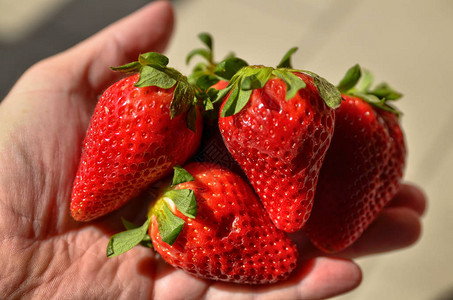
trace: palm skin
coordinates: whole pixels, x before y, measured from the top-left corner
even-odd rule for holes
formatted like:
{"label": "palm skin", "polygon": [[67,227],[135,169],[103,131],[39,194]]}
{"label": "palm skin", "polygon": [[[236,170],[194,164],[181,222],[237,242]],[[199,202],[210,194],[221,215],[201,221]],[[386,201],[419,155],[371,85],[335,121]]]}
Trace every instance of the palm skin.
{"label": "palm skin", "polygon": [[[136,59],[138,53],[163,50],[169,40],[173,25],[172,6],[166,2],[154,2],[132,15],[112,25],[86,41],[58,55],[40,62],[27,71],[0,105],[0,238],[0,299],[26,298],[55,299],[189,299],[229,297],[239,298],[286,299],[323,298],[343,293],[356,287],[361,281],[361,270],[350,258],[397,249],[410,245],[418,239],[420,232],[420,218],[425,208],[425,197],[419,189],[405,184],[394,201],[354,246],[334,257],[323,257],[300,232],[291,236],[298,243],[302,263],[289,280],[275,285],[255,287],[218,283],[197,279],[167,265],[149,249],[137,247],[119,257],[107,258],[105,252],[109,237],[121,229],[120,216],[138,223],[144,220],[148,199],[136,199],[118,211],[91,223],[76,223],[69,214],[69,205],[72,186],[80,156],[81,145],[98,95],[119,77],[107,67],[125,63]],[[390,227],[393,235],[387,235]]]}

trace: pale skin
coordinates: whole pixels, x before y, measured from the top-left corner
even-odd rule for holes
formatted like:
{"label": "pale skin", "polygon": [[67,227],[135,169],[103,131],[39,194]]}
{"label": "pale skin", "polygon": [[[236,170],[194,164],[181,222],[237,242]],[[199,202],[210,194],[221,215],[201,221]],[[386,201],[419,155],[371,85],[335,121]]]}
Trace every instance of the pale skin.
{"label": "pale skin", "polygon": [[149,249],[139,246],[116,258],[106,258],[106,247],[110,236],[121,230],[120,216],[139,222],[144,220],[147,202],[136,199],[118,211],[91,223],[77,223],[70,217],[69,204],[72,186],[80,155],[82,141],[98,95],[119,77],[107,67],[134,61],[139,53],[151,51],[163,51],[171,35],[173,24],[172,6],[166,2],[154,2],[132,15],[112,25],[91,38],[60,54],[40,62],[29,69],[20,79],[0,105],[0,263],[0,299],[28,298],[41,299],[198,299],[203,298],[252,299],[319,299],[341,294],[357,287],[363,278],[360,268],[352,259],[361,256],[385,252],[409,246],[416,242],[420,234],[420,219],[425,209],[426,199],[422,191],[414,185],[404,184],[395,198],[376,221],[352,247],[334,256],[323,255],[310,244],[302,233],[292,234],[301,254],[299,267],[288,281],[273,285],[256,287],[207,281],[195,278],[167,265]]}

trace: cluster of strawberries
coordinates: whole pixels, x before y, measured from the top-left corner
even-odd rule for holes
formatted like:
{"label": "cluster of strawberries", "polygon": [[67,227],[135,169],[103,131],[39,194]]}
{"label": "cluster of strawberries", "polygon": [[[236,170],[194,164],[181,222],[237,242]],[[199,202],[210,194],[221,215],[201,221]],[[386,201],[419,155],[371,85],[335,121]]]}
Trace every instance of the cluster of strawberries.
{"label": "cluster of strawberries", "polygon": [[403,133],[398,122],[399,112],[388,103],[402,96],[383,83],[372,87],[373,77],[356,65],[349,70],[337,87],[313,72],[293,69],[289,60],[295,48],[286,54],[276,68],[257,65],[250,66],[242,59],[230,55],[217,64],[213,61],[211,36],[204,33],[198,36],[206,47],[189,52],[187,62],[198,55],[204,58],[188,77],[167,66],[169,58],[157,53],[140,54],[138,61],[112,69],[133,74],[110,86],[101,97],[96,107],[84,142],[80,165],[75,179],[71,203],[71,215],[78,221],[89,221],[115,210],[156,182],[160,182],[159,194],[150,207],[146,222],[140,228],[127,224],[129,230],[113,235],[107,248],[107,256],[116,256],[146,240],[170,264],[202,278],[240,283],[259,284],[276,282],[287,278],[297,265],[298,250],[286,233],[304,230],[314,245],[326,252],[338,252],[352,244],[375,218],[396,192],[403,174],[406,152]]}

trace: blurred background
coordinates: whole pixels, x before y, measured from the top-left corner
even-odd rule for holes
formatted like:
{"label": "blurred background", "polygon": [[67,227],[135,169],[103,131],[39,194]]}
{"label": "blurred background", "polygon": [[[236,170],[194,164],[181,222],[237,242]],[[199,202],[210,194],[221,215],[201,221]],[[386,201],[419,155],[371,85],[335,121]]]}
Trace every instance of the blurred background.
{"label": "blurred background", "polygon": [[[402,120],[409,151],[406,179],[423,186],[430,200],[424,223],[422,240],[412,247],[383,255],[366,257],[358,260],[364,272],[364,280],[360,287],[354,291],[336,298],[341,300],[372,299],[453,299],[453,202],[451,198],[453,190],[453,98],[448,94],[452,87],[453,75],[453,0],[380,0],[297,0],[292,1],[247,0],[182,0],[173,2],[177,20],[174,37],[166,53],[174,67],[187,73],[191,69],[185,65],[185,56],[188,51],[201,45],[196,36],[199,32],[206,31],[214,35],[216,56],[219,60],[231,50],[252,64],[276,65],[287,49],[297,45],[299,49],[293,57],[293,65],[298,68],[312,70],[334,83],[338,82],[349,67],[357,63],[373,71],[377,81],[385,80],[405,96],[397,105],[404,113]],[[141,0],[24,0],[18,1],[0,0],[0,100],[4,97],[17,79],[34,62],[68,48],[118,19],[130,13],[149,2]]]}

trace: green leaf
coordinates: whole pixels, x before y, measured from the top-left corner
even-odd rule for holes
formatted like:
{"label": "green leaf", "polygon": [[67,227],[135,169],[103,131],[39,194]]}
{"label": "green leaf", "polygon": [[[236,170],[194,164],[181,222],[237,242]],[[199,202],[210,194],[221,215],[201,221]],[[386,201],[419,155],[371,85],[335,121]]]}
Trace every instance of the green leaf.
{"label": "green leaf", "polygon": [[216,77],[217,76],[206,74],[202,74],[196,81],[196,86],[197,86],[204,91],[206,91],[220,80]]}
{"label": "green leaf", "polygon": [[236,86],[231,93],[221,112],[221,117],[228,117],[240,112],[245,106],[250,98],[251,94],[252,94],[253,90],[245,90],[245,91],[241,89]]}
{"label": "green leaf", "polygon": [[[226,97],[233,87],[232,83],[231,85],[230,83],[227,87],[218,91],[214,89],[209,89],[210,93],[208,93],[208,96],[211,97],[211,102],[215,104],[216,103],[222,101]],[[213,97],[214,95],[215,97],[215,98]]]}
{"label": "green leaf", "polygon": [[361,92],[368,92],[374,81],[374,77],[371,72],[370,72],[367,70],[362,70],[362,76],[358,86],[357,85],[357,90]]}
{"label": "green leaf", "polygon": [[184,220],[174,215],[164,202],[162,205],[161,209],[158,214],[156,214],[158,225],[159,232],[161,237],[162,241],[170,245],[174,245],[173,244],[180,233],[184,225]]}
{"label": "green leaf", "polygon": [[149,235],[149,233],[147,232],[144,237],[140,243],[141,246],[148,248],[153,248],[153,246],[151,238]]}
{"label": "green leaf", "polygon": [[233,114],[239,113],[246,105],[248,102],[253,91],[254,90],[249,90],[243,91],[245,90],[240,90],[239,93],[238,98],[236,102],[236,104],[234,108]]}
{"label": "green leaf", "polygon": [[352,92],[352,95],[359,97],[365,100],[369,103],[371,104],[378,105],[381,103],[384,103],[379,98],[374,95],[361,92]]}
{"label": "green leaf", "polygon": [[263,87],[263,86],[260,79],[255,75],[257,74],[253,74],[243,78],[241,82],[241,90],[250,91],[248,90],[259,89]]}
{"label": "green leaf", "polygon": [[321,97],[328,106],[332,108],[337,108],[341,105],[342,97],[341,92],[332,84],[325,79],[321,77],[318,75],[312,73],[312,75],[313,81]]}
{"label": "green leaf", "polygon": [[263,67],[259,68],[246,68],[242,75],[241,86],[241,90],[248,91],[248,90],[259,89],[263,88],[271,76],[274,69],[272,68],[266,67]]}
{"label": "green leaf", "polygon": [[196,56],[201,56],[207,60],[210,61],[211,59],[211,53],[209,50],[200,48],[199,49],[195,49],[189,52],[189,53],[186,58],[186,64],[189,64],[192,58]]}
{"label": "green leaf", "polygon": [[111,67],[111,69],[115,71],[119,71],[125,73],[138,72],[142,66],[139,62],[135,61],[121,66],[115,67]]}
{"label": "green leaf", "polygon": [[[226,102],[225,103],[221,112],[221,117],[229,116],[234,114],[235,108],[236,102],[237,104],[240,89],[239,88],[236,83],[236,85],[232,86],[232,90]],[[224,90],[219,91],[218,96],[223,94],[223,92],[228,89],[224,89]]]}
{"label": "green leaf", "polygon": [[344,77],[337,86],[340,92],[345,93],[351,89],[357,84],[360,79],[361,75],[361,70],[360,65],[356,64],[347,71]]}
{"label": "green leaf", "polygon": [[378,85],[372,90],[368,92],[380,98],[384,98],[387,100],[397,100],[401,98],[402,96],[403,95],[392,88],[386,83],[382,83]]}
{"label": "green leaf", "polygon": [[249,67],[244,67],[235,74],[226,88],[221,90],[217,94],[217,98],[212,102],[215,103],[227,96],[230,91],[231,91],[226,102],[225,103],[221,112],[221,117],[225,117],[233,115],[241,111],[245,106],[249,100],[253,90],[261,88],[266,84],[272,74],[273,68],[257,66],[251,66]]}
{"label": "green leaf", "polygon": [[199,78],[206,75],[207,73],[205,69],[201,69],[203,70],[193,70],[191,74],[188,77],[188,82],[193,85],[197,85],[196,84]]}
{"label": "green leaf", "polygon": [[197,209],[197,205],[195,195],[192,189],[181,189],[179,190],[169,190],[165,192],[163,196],[165,201],[166,198],[171,199],[176,206],[179,211],[186,216],[193,219],[196,217]]}
{"label": "green leaf", "polygon": [[139,87],[154,86],[165,89],[168,89],[174,86],[177,82],[177,80],[173,78],[166,72],[157,68],[149,66],[143,66],[140,73],[139,79],[135,85],[135,86]]}
{"label": "green leaf", "polygon": [[174,92],[173,99],[170,106],[170,114],[172,119],[188,111],[191,106],[194,102],[195,97],[195,93],[192,87],[187,81],[183,80],[179,80],[177,84]]}
{"label": "green leaf", "polygon": [[283,69],[277,69],[273,71],[274,75],[280,78],[285,82],[287,87],[285,100],[288,100],[294,97],[300,89],[305,88],[306,86],[305,82],[300,78],[290,71]]}
{"label": "green leaf", "polygon": [[351,94],[360,98],[364,100],[370,104],[371,105],[380,109],[399,115],[402,113],[394,107],[388,104],[387,103],[385,98],[381,99],[380,99],[376,96],[372,94],[361,92],[352,92]]}
{"label": "green leaf", "polygon": [[213,48],[213,44],[212,40],[213,40],[211,35],[209,33],[203,32],[198,35],[198,38],[206,45],[209,50],[212,50]]}
{"label": "green leaf", "polygon": [[230,57],[226,59],[217,64],[217,65],[214,70],[214,74],[228,81],[241,69],[246,66],[248,66],[247,62],[239,58],[235,57]]}
{"label": "green leaf", "polygon": [[136,229],[134,228],[138,228],[141,227],[133,223],[128,221],[122,217],[121,216],[121,220],[123,224],[123,225],[126,229],[127,230]]}
{"label": "green leaf", "polygon": [[172,186],[173,186],[177,185],[181,183],[193,181],[195,180],[193,176],[183,168],[180,166],[175,166],[174,168],[173,166],[174,172]]}
{"label": "green leaf", "polygon": [[107,249],[107,257],[112,257],[117,256],[131,249],[140,243],[145,237],[148,231],[150,223],[150,219],[147,220],[142,226],[121,232],[112,236],[108,244]]}
{"label": "green leaf", "polygon": [[141,54],[138,59],[138,61],[141,65],[145,66],[147,65],[158,66],[162,68],[166,67],[169,63],[169,59],[165,56],[159,53],[153,52],[149,52],[147,53]]}
{"label": "green leaf", "polygon": [[277,68],[292,68],[291,59],[292,54],[298,50],[298,47],[294,47],[289,50],[288,51],[284,56],[278,65]]}
{"label": "green leaf", "polygon": [[[151,239],[147,231],[141,242],[139,244],[143,246],[148,248],[152,248],[153,247]],[[126,229],[126,230],[130,230],[141,227],[135,224],[128,221],[123,218],[121,218],[123,224]]]}
{"label": "green leaf", "polygon": [[168,65],[169,59],[165,56],[159,53],[153,52],[150,52],[139,55],[138,60],[118,67],[111,67],[111,69],[115,71],[119,71],[127,73],[134,72],[138,72],[145,66],[157,67],[163,69]]}
{"label": "green leaf", "polygon": [[[235,109],[234,107],[238,99],[239,91],[240,90],[237,84],[235,85],[234,85],[230,94],[228,98],[223,107],[221,114],[222,117],[233,115],[235,113],[233,113]],[[221,93],[220,91],[219,94]]]}
{"label": "green leaf", "polygon": [[203,106],[205,111],[209,111],[214,109],[214,106],[211,100],[210,101],[211,97],[213,98],[217,97],[211,93],[214,93],[212,92],[213,90],[216,95],[218,91],[215,89],[209,89],[207,93],[209,95],[203,101]]}
{"label": "green leaf", "polygon": [[[399,116],[402,113],[397,109],[388,103],[388,101],[393,101],[401,98],[402,94],[396,91],[386,83],[382,83],[371,89],[374,79],[373,75],[367,70],[363,70],[360,73],[360,69],[357,64],[348,71],[344,79],[340,82],[339,87],[342,92],[361,98],[373,106],[386,111],[391,112]],[[354,87],[358,80],[358,86],[354,88]]]}

